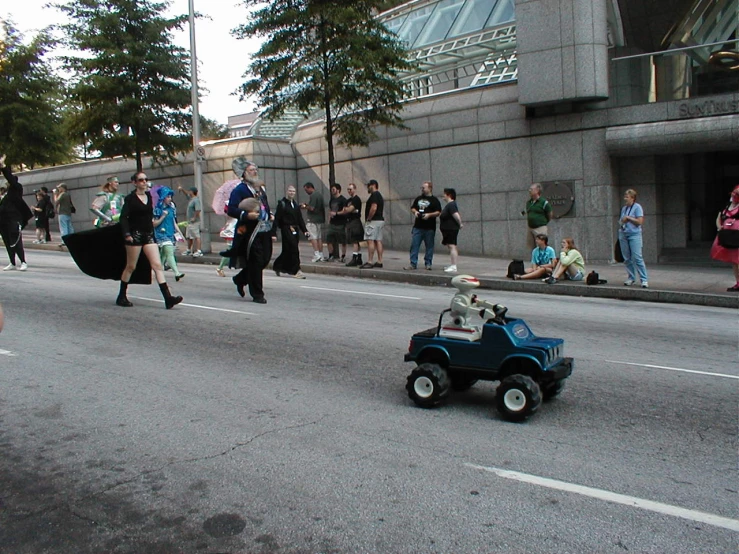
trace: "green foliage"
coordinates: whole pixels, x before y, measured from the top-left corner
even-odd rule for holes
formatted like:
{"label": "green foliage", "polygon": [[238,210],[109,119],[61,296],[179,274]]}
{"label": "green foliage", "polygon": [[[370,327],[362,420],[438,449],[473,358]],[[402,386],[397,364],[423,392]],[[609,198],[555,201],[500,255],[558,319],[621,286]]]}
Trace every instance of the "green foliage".
{"label": "green foliage", "polygon": [[211,140],[227,138],[229,133],[227,125],[223,125],[214,120],[205,117],[201,115],[200,118],[200,132],[202,140]]}
{"label": "green foliage", "polygon": [[172,44],[172,31],[181,29],[187,20],[185,15],[169,18],[162,16],[170,2],[157,3],[146,0],[72,0],[68,3],[55,5],[69,17],[69,23],[62,25],[66,45],[77,53],[63,58],[65,67],[74,74],[70,88],[70,100],[75,106],[69,110],[69,131],[76,139],[85,141],[86,149],[99,152],[103,157],[121,156],[136,159],[138,169],[142,170],[142,154],[148,154],[158,163],[173,159],[176,153],[191,150],[190,76],[188,51]]}
{"label": "green foliage", "polygon": [[34,37],[28,44],[24,44],[23,38],[10,22],[0,20],[1,33],[0,37],[0,150],[8,155],[8,163],[25,165],[31,167],[61,163],[69,160],[71,148],[65,137],[58,111],[63,102],[63,88],[61,80],[54,76],[44,57],[54,45],[48,32],[43,31]]}
{"label": "green foliage", "polygon": [[249,95],[256,95],[267,119],[275,119],[287,111],[296,110],[307,115],[320,108],[325,115],[329,160],[329,181],[334,184],[334,135],[343,145],[367,145],[374,136],[373,127],[377,125],[402,126],[400,102],[404,91],[397,74],[412,68],[406,60],[404,47],[374,16],[382,3],[377,0],[359,0],[351,2],[338,2],[327,0],[276,0],[266,3],[261,0],[244,0],[244,5],[253,10],[248,22],[231,31],[238,38],[261,36],[267,39],[255,56],[245,76],[249,79],[239,88],[242,99]]}

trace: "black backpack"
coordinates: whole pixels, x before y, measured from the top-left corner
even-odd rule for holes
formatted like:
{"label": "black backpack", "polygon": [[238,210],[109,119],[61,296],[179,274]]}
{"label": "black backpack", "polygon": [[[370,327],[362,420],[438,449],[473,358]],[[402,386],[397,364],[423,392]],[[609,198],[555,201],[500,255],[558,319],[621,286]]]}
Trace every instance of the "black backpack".
{"label": "black backpack", "polygon": [[507,277],[512,279],[517,274],[519,275],[524,274],[525,270],[523,260],[514,260],[509,263],[507,273]]}
{"label": "black backpack", "polygon": [[586,283],[587,285],[591,285],[606,284],[608,280],[603,280],[599,278],[599,274],[595,271],[591,271],[587,276],[586,279]]}
{"label": "black backpack", "polygon": [[46,215],[48,219],[52,219],[55,217],[56,213],[54,207],[53,202],[47,200],[46,211]]}

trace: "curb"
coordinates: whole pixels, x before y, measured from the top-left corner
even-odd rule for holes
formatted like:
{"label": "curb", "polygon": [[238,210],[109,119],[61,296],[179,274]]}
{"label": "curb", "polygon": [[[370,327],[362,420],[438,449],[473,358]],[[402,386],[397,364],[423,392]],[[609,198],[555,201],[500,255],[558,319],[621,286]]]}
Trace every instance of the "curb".
{"label": "curb", "polygon": [[[552,285],[536,282],[513,281],[506,278],[479,277],[480,289],[513,292],[616,299],[620,300],[691,305],[735,309],[739,308],[739,295],[725,295],[706,293],[620,287],[605,285],[590,286],[563,282]],[[440,270],[429,272],[424,270],[408,271],[396,269],[363,269],[351,268],[338,264],[307,264],[302,264],[302,271],[306,274],[328,275],[377,280],[426,286],[440,286],[449,287],[452,276],[444,274]],[[181,257],[177,260],[179,264],[219,265],[220,256],[210,253],[198,258]],[[36,245],[29,245],[25,248],[59,252],[67,250],[60,241],[52,244]]]}

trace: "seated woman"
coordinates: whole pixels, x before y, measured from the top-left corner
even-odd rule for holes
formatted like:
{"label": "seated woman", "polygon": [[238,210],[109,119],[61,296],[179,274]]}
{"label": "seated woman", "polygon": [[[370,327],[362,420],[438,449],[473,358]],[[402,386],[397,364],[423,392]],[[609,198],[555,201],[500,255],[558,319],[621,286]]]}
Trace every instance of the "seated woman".
{"label": "seated woman", "polygon": [[584,260],[581,254],[576,249],[573,238],[564,238],[561,243],[561,250],[559,262],[556,265],[551,276],[543,281],[549,284],[553,284],[558,282],[562,277],[574,281],[580,281],[584,280],[585,274],[585,269]]}
{"label": "seated woman", "polygon": [[557,261],[556,253],[552,247],[548,246],[548,237],[544,234],[537,234],[535,238],[536,247],[532,250],[531,267],[524,270],[525,274],[514,274],[514,280],[539,278],[547,276],[551,274]]}

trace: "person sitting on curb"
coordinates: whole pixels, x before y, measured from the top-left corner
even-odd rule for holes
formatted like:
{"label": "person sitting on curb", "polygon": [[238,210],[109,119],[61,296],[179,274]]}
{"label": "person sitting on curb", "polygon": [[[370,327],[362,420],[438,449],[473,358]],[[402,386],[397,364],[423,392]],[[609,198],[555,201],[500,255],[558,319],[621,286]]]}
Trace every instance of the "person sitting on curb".
{"label": "person sitting on curb", "polygon": [[552,275],[544,280],[545,283],[550,284],[557,283],[562,277],[574,281],[582,281],[585,277],[585,266],[583,257],[576,249],[574,239],[570,238],[564,238],[561,243],[560,259],[553,271]]}
{"label": "person sitting on curb", "polygon": [[514,274],[514,280],[525,280],[545,277],[551,274],[557,261],[557,257],[553,248],[548,245],[548,238],[546,234],[539,233],[535,238],[536,247],[533,249],[531,259],[531,267],[524,270],[525,274]]}

